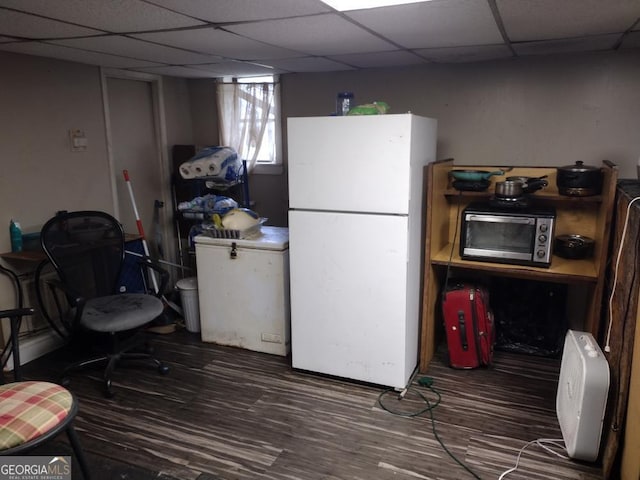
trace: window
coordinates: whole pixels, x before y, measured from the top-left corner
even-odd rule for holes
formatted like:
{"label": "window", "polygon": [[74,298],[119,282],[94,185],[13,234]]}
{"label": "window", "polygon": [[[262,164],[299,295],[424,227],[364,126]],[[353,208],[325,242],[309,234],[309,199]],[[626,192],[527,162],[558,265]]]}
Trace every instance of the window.
{"label": "window", "polygon": [[273,76],[252,77],[233,79],[227,79],[217,84],[217,98],[220,129],[220,141],[222,145],[229,146],[237,150],[240,157],[247,161],[249,171],[256,173],[281,173],[279,102],[279,84]]}

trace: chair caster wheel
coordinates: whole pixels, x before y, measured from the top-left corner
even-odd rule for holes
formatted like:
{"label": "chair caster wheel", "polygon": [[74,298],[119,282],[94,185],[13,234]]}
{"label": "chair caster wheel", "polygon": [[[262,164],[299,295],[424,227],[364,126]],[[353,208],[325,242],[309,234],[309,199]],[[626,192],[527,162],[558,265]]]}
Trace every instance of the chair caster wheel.
{"label": "chair caster wheel", "polygon": [[163,365],[158,366],[158,371],[161,375],[165,375],[169,373],[170,369],[170,367],[166,365],[162,364]]}
{"label": "chair caster wheel", "polygon": [[112,384],[111,380],[107,380],[105,383],[105,397],[110,399],[114,397],[114,393],[112,390]]}

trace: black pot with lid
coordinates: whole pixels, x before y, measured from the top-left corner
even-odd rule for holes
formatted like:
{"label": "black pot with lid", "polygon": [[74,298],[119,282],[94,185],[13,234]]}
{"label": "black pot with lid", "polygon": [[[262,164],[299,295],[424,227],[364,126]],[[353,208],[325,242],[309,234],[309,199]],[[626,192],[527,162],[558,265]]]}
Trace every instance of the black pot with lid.
{"label": "black pot with lid", "polygon": [[592,257],[594,253],[595,242],[592,238],[577,234],[570,234],[566,235],[560,235],[555,238],[554,243],[554,254],[569,259],[582,259]]}
{"label": "black pot with lid", "polygon": [[576,161],[575,164],[557,168],[557,176],[556,181],[559,193],[562,195],[573,196],[589,196],[598,195],[602,192],[603,176],[601,169],[597,167],[586,165],[581,161]]}

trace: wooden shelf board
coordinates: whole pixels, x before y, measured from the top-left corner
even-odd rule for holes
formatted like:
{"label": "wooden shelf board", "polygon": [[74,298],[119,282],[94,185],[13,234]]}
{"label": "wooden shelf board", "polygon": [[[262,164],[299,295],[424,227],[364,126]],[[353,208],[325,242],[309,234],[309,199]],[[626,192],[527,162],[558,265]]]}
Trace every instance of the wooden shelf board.
{"label": "wooden shelf board", "polygon": [[565,282],[572,283],[596,283],[598,278],[594,261],[590,259],[580,260],[571,260],[556,256],[552,257],[552,264],[550,268],[504,264],[460,259],[459,253],[459,245],[455,243],[452,257],[450,244],[432,256],[431,263],[435,265],[448,265],[451,256],[451,262],[452,267],[483,271],[490,274],[513,276],[561,283]]}
{"label": "wooden shelf board", "polygon": [[[39,262],[47,259],[46,255],[42,249],[34,250],[16,252],[10,252],[0,253],[0,258],[7,260],[14,260],[30,262]],[[142,236],[139,234],[133,234],[125,233],[125,243],[142,239]]]}
{"label": "wooden shelf board", "polygon": [[0,258],[8,260],[14,260],[34,262],[35,261],[39,262],[46,259],[45,251],[39,250],[35,250],[33,251],[9,252],[4,253],[0,253]]}
{"label": "wooden shelf board", "polygon": [[[561,195],[556,192],[548,192],[540,191],[529,195],[529,198],[534,201],[536,200],[566,203],[574,202],[601,203],[602,201],[602,196],[598,195],[581,197],[576,197]],[[447,188],[443,194],[447,197],[457,197],[459,196],[467,198],[488,199],[493,196],[494,192],[490,190],[480,192],[468,191],[461,192],[452,188]]]}

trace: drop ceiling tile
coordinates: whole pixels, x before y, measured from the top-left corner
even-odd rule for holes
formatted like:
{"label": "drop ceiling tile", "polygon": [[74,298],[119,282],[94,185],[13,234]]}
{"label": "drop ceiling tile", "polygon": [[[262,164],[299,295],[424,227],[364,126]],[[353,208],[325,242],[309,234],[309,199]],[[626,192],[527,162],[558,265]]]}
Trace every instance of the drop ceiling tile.
{"label": "drop ceiling tile", "polygon": [[224,62],[205,65],[197,65],[193,68],[212,72],[220,76],[249,76],[272,75],[280,72],[268,66],[244,62]]}
{"label": "drop ceiling tile", "polygon": [[633,31],[625,36],[621,45],[621,48],[625,49],[630,48],[640,48],[640,32]]}
{"label": "drop ceiling tile", "polygon": [[530,41],[578,37],[619,32],[623,32],[630,28],[635,20],[640,17],[640,1],[636,0],[515,0],[496,0],[499,12],[504,24],[507,35],[511,41]]}
{"label": "drop ceiling tile", "polygon": [[473,46],[453,47],[426,49],[419,49],[415,50],[416,53],[433,62],[446,63],[459,63],[485,61],[513,57],[511,50],[505,45],[486,45],[482,46]]}
{"label": "drop ceiling tile", "polygon": [[396,47],[363,29],[353,24],[336,14],[321,14],[321,15],[234,25],[225,27],[229,30],[256,40],[312,55],[334,55],[375,51],[395,50]]}
{"label": "drop ceiling tile", "polygon": [[427,63],[424,59],[410,52],[402,50],[392,51],[353,54],[333,56],[328,58],[360,68],[392,67],[399,66],[405,66],[423,64]]}
{"label": "drop ceiling tile", "polygon": [[292,72],[322,72],[348,70],[354,70],[352,67],[323,57],[298,57],[296,58],[280,59],[268,61],[269,65],[281,70]]}
{"label": "drop ceiling tile", "polygon": [[144,59],[149,61],[179,65],[185,64],[210,63],[218,59],[214,57],[190,52],[170,47],[162,46],[144,41],[121,36],[103,36],[86,38],[52,41],[50,43],[99,52],[125,56],[127,57]]}
{"label": "drop ceiling tile", "polygon": [[260,60],[272,58],[283,58],[292,56],[295,52],[266,44],[215,28],[210,27],[194,29],[131,35],[133,37],[175,47],[182,48],[206,54],[210,54],[234,59],[247,60]]}
{"label": "drop ceiling tile", "polygon": [[135,68],[132,70],[148,73],[178,77],[193,78],[216,78],[218,75],[214,73],[203,70],[199,70],[182,66],[163,66],[161,67],[149,67]]}
{"label": "drop ceiling tile", "polygon": [[9,10],[0,9],[0,35],[7,35],[29,39],[76,37],[99,34],[103,32],[97,30],[69,24]]}
{"label": "drop ceiling tile", "polygon": [[112,68],[127,68],[151,66],[161,66],[156,63],[111,55],[84,51],[62,46],[36,42],[22,42],[18,43],[8,43],[0,44],[0,50],[13,51],[11,52],[54,58],[81,63],[96,65]]}
{"label": "drop ceiling tile", "polygon": [[205,23],[140,0],[30,0],[0,0],[0,5],[15,9],[94,28],[112,32],[130,32],[204,25]]}
{"label": "drop ceiling tile", "polygon": [[262,20],[325,13],[331,11],[328,6],[316,0],[214,0],[150,0],[150,2],[190,16],[215,23]]}
{"label": "drop ceiling tile", "polygon": [[435,0],[427,2],[346,12],[346,15],[364,26],[373,30],[399,45],[410,49],[477,45],[488,45],[502,43],[503,39],[493,17],[489,4],[486,0]]}
{"label": "drop ceiling tile", "polygon": [[512,44],[513,48],[518,55],[540,55],[583,52],[596,51],[611,49],[616,43],[620,36],[617,34],[605,35],[559,40],[547,40],[535,42],[525,42]]}

